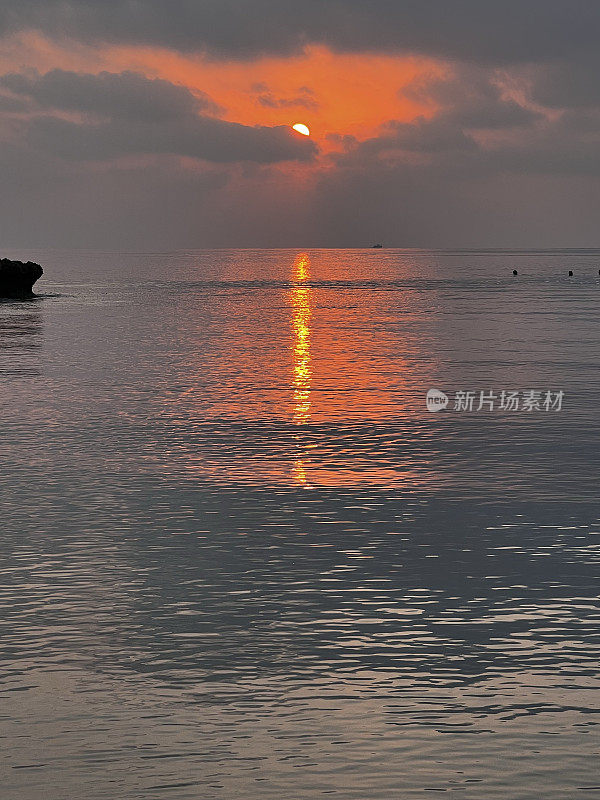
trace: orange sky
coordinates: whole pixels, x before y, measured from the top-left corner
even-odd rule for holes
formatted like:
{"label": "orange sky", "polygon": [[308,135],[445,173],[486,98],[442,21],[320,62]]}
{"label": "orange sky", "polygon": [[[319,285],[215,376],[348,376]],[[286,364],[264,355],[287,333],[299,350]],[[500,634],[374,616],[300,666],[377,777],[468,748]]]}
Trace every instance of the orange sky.
{"label": "orange sky", "polygon": [[[399,97],[398,91],[416,77],[424,74],[439,75],[445,71],[444,64],[423,58],[376,55],[337,54],[323,47],[309,47],[305,54],[284,58],[267,57],[252,61],[217,61],[164,49],[141,47],[94,47],[70,44],[67,49],[36,34],[23,34],[9,43],[0,56],[0,68],[4,71],[19,71],[24,65],[18,63],[24,52],[28,53],[28,68],[34,67],[43,72],[53,68],[88,72],[134,70],[151,77],[160,77],[206,93],[221,107],[220,118],[248,125],[291,125],[298,122],[306,123],[320,146],[330,149],[333,143],[325,141],[328,135],[350,135],[362,139],[375,135],[381,125],[391,119],[409,121],[420,115],[431,116],[436,108]],[[285,102],[278,107],[270,107],[259,99],[268,101]],[[306,106],[293,103],[296,98],[304,99]]]}
{"label": "orange sky", "polygon": [[[399,97],[397,92],[417,75],[440,70],[435,64],[422,59],[364,55],[360,56],[335,54],[324,48],[312,47],[304,55],[288,58],[265,58],[251,62],[218,62],[189,58],[167,51],[119,49],[111,52],[111,61],[121,68],[133,68],[205,91],[225,109],[224,119],[250,125],[285,125],[300,122],[307,124],[318,142],[329,134],[352,135],[360,139],[373,135],[381,124],[391,119],[410,120],[421,114],[431,114],[433,109]],[[304,108],[301,104],[276,108],[264,106],[258,99],[265,96],[286,101],[305,98],[313,107]]]}

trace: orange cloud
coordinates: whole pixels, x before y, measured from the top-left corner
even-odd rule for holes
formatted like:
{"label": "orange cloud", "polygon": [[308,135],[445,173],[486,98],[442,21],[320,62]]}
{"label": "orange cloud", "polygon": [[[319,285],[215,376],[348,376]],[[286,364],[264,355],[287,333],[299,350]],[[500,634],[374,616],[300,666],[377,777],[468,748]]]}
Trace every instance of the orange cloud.
{"label": "orange cloud", "polygon": [[418,99],[403,98],[398,91],[420,76],[441,77],[448,71],[443,63],[421,57],[335,53],[324,47],[309,47],[304,54],[288,57],[265,57],[251,61],[218,61],[170,50],[145,47],[96,47],[57,43],[32,33],[16,37],[6,44],[0,66],[5,71],[20,70],[20,54],[27,54],[27,66],[44,71],[54,68],[88,72],[134,70],[149,76],[160,77],[206,93],[222,108],[221,118],[247,125],[291,125],[296,122],[307,123],[314,138],[327,150],[335,146],[334,140],[344,136],[353,136],[360,140],[375,135],[382,124],[391,119],[408,122],[420,115],[430,117],[436,112],[435,106]]}
{"label": "orange cloud", "polygon": [[110,60],[120,69],[132,68],[204,91],[225,109],[223,116],[227,120],[253,125],[290,125],[296,122],[306,123],[317,140],[324,140],[331,134],[363,139],[375,134],[381,124],[391,119],[409,121],[420,115],[430,116],[436,109],[419,101],[400,97],[398,91],[420,75],[444,75],[444,67],[433,61],[420,58],[365,55],[336,54],[323,47],[311,47],[305,54],[287,58],[264,58],[250,62],[220,62],[186,56],[173,52],[148,49],[113,49]]}

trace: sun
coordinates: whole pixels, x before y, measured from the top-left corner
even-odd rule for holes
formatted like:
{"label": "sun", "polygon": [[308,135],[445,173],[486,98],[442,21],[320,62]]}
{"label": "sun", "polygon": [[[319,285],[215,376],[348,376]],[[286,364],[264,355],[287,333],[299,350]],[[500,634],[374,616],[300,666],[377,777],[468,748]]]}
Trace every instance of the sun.
{"label": "sun", "polygon": [[309,136],[310,134],[310,130],[305,124],[299,123],[295,123],[292,127],[294,130],[301,134],[305,136]]}

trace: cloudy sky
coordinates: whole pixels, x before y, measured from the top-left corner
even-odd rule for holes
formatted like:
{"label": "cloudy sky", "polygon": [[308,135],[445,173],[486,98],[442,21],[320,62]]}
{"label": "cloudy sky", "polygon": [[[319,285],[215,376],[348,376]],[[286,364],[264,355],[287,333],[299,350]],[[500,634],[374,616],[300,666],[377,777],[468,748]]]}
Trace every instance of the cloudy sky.
{"label": "cloudy sky", "polygon": [[[0,10],[0,233],[4,247],[79,247],[146,250],[230,246],[368,246],[376,241],[403,247],[587,247],[600,245],[600,3],[595,0],[298,0],[3,0]],[[290,128],[298,121],[311,127],[308,139]]]}

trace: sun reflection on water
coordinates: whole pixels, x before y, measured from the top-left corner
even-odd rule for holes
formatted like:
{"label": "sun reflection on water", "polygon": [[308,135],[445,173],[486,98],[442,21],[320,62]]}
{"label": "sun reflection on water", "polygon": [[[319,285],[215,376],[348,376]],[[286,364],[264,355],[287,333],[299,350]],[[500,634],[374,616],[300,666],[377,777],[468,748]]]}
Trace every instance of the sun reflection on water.
{"label": "sun reflection on water", "polygon": [[293,420],[295,424],[300,425],[305,423],[310,419],[311,411],[311,393],[312,371],[310,346],[311,294],[311,287],[302,284],[309,278],[310,260],[308,254],[302,253],[296,257],[293,266],[293,278],[294,284],[291,295],[292,309],[293,363]]}
{"label": "sun reflection on water", "polygon": [[[293,287],[291,294],[292,316],[293,405],[292,415],[293,423],[299,426],[309,422],[311,414],[311,395],[312,371],[310,341],[311,299],[311,288],[303,283],[310,277],[310,259],[306,253],[299,253],[293,263],[292,272]],[[300,454],[293,463],[292,474],[294,482],[299,485],[307,485],[306,465],[305,460]]]}

